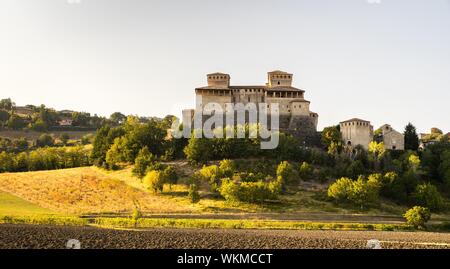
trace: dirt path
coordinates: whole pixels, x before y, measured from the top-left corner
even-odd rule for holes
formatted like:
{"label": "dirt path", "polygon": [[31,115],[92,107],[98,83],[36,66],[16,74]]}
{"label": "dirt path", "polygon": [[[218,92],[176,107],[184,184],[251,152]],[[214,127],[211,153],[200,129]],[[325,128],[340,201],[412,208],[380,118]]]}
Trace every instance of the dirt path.
{"label": "dirt path", "polygon": [[372,232],[344,231],[297,231],[275,230],[230,230],[154,229],[135,231],[103,229],[88,227],[38,226],[18,225],[0,225],[0,248],[65,248],[66,242],[70,239],[78,239],[81,243],[81,248],[145,248],[149,249],[160,248],[165,249],[182,248],[191,249],[189,248],[227,249],[231,248],[256,249],[272,248],[279,249],[330,248],[366,248],[367,240],[374,239],[380,240],[382,248],[450,248],[450,233],[404,232]]}

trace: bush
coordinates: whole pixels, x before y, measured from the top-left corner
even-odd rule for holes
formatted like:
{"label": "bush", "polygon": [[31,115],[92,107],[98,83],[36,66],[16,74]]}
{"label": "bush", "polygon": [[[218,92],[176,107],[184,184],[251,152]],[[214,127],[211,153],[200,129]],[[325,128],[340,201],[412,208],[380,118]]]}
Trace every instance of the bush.
{"label": "bush", "polygon": [[153,191],[154,193],[161,192],[163,191],[164,181],[164,177],[161,171],[157,171],[153,170],[155,171],[149,171],[145,177],[144,178],[143,182],[147,189]]}
{"label": "bush", "polygon": [[274,181],[267,183],[262,181],[254,182],[236,182],[230,179],[226,178],[222,182],[220,189],[220,194],[228,201],[235,201],[255,203],[256,202],[262,202],[266,200],[272,199],[276,199],[281,190],[280,181]]}
{"label": "bush", "polygon": [[81,144],[83,145],[87,145],[92,143],[94,138],[94,135],[92,134],[86,134],[88,135],[84,135],[81,139]]}
{"label": "bush", "polygon": [[312,179],[313,175],[313,168],[306,162],[302,162],[299,168],[299,177],[303,180],[308,180]]}
{"label": "bush", "polygon": [[276,172],[277,178],[281,180],[282,185],[283,189],[285,185],[289,185],[298,182],[298,176],[292,165],[287,161],[282,161],[278,166]]}
{"label": "bush", "polygon": [[360,175],[364,175],[366,170],[363,164],[360,160],[355,160],[357,161],[352,161],[350,165],[347,167],[346,172],[347,176],[351,177],[352,178],[356,178],[360,176]]}
{"label": "bush", "polygon": [[135,160],[135,164],[132,171],[133,175],[137,176],[138,178],[142,178],[144,177],[149,166],[155,162],[155,158],[153,154],[149,152],[148,148],[144,147],[139,151],[138,155]]}
{"label": "bush", "polygon": [[220,185],[220,174],[219,167],[216,165],[212,165],[210,166],[203,166],[203,168],[197,171],[194,175],[195,179],[206,181],[209,185],[211,189],[213,192],[217,192]]}
{"label": "bush", "polygon": [[60,137],[60,139],[63,145],[67,145],[68,142],[70,138],[71,137],[67,134],[62,134]]}
{"label": "bush", "polygon": [[234,161],[226,159],[225,159],[221,161],[219,167],[220,173],[222,178],[229,177],[231,178],[234,174],[236,169],[236,165],[235,165]]}
{"label": "bush", "polygon": [[353,181],[349,178],[344,177],[339,179],[335,182],[336,183],[331,184],[328,189],[328,196],[339,202],[341,202],[348,201],[353,188]]}
{"label": "bush", "polygon": [[440,194],[435,186],[430,183],[425,183],[417,185],[414,195],[415,200],[418,205],[427,207],[428,208],[433,211],[434,210],[438,210],[442,208],[443,204],[443,200]]}
{"label": "bush", "polygon": [[380,188],[380,183],[376,175],[371,175],[368,180],[364,179],[361,175],[356,181],[344,177],[339,179],[334,183],[329,186],[328,191],[328,196],[332,198],[338,202],[349,202],[359,206],[362,208],[377,202]]}
{"label": "bush", "polygon": [[171,188],[172,185],[177,183],[178,181],[178,176],[175,170],[172,166],[167,166],[162,172],[164,177],[164,181],[169,184],[170,188]]}
{"label": "bush", "polygon": [[196,184],[190,184],[189,189],[188,196],[192,204],[193,203],[198,203],[200,200],[200,196],[198,190],[198,185]]}
{"label": "bush", "polygon": [[431,216],[430,210],[427,208],[419,206],[414,206],[414,207],[410,209],[403,215],[406,220],[408,224],[413,226],[416,228],[426,228],[425,224],[430,220]]}
{"label": "bush", "polygon": [[210,140],[205,138],[195,138],[195,134],[193,134],[184,150],[187,159],[190,163],[197,164],[205,164],[208,160],[212,159],[211,144]]}
{"label": "bush", "polygon": [[39,136],[39,137],[36,141],[36,146],[39,147],[45,147],[49,146],[49,147],[54,145],[54,140],[52,136],[48,134],[43,134]]}

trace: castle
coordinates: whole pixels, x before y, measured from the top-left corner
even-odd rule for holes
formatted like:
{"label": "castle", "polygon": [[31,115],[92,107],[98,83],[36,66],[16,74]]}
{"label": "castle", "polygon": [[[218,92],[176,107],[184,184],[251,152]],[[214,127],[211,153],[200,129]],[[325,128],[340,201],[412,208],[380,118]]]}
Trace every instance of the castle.
{"label": "castle", "polygon": [[343,142],[345,146],[352,147],[360,145],[367,150],[369,146],[370,142],[374,140],[374,133],[381,137],[382,141],[384,144],[385,149],[394,150],[404,150],[404,136],[399,132],[393,129],[390,125],[386,124],[383,125],[374,132],[373,126],[368,121],[356,118],[340,122],[340,130]]}
{"label": "castle", "polygon": [[305,91],[292,86],[293,74],[277,70],[267,73],[267,83],[264,85],[248,86],[230,85],[230,74],[218,73],[207,74],[207,86],[196,88],[195,91],[197,103],[195,109],[187,110],[182,111],[186,114],[202,113],[207,108],[206,105],[213,103],[218,104],[225,111],[225,104],[235,104],[240,103],[245,105],[252,102],[257,108],[259,104],[267,104],[268,111],[273,104],[278,104],[279,122],[279,127],[280,131],[290,133],[306,142],[317,142],[318,136],[317,130],[318,118],[318,114],[310,111],[310,102],[304,98]]}

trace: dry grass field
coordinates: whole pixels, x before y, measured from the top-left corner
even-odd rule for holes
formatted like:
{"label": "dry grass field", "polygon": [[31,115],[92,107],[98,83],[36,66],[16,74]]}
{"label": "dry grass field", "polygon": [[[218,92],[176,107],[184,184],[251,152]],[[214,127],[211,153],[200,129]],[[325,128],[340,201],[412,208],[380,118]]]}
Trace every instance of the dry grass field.
{"label": "dry grass field", "polygon": [[[128,184],[98,169],[91,167],[46,171],[19,173],[10,173],[0,174],[0,190],[14,195],[22,199],[42,207],[64,214],[114,213],[129,213],[138,205],[142,211],[150,213],[187,213],[195,211],[195,208],[185,203],[180,203],[166,195],[153,195],[141,188],[133,187],[133,184]],[[130,179],[138,182],[140,181],[136,179]]]}

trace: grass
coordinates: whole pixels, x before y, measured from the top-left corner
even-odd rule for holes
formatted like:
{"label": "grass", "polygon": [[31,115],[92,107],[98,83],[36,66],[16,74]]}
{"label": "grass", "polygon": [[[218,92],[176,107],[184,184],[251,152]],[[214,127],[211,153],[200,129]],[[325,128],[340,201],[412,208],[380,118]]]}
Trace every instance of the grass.
{"label": "grass", "polygon": [[57,170],[20,173],[8,173],[0,174],[0,191],[7,192],[13,195],[43,208],[47,208],[53,211],[68,215],[73,215],[97,213],[130,213],[138,204],[142,211],[152,213],[187,213],[195,211],[190,205],[181,204],[163,195],[154,195],[144,190],[133,187],[102,172],[95,168],[89,167],[78,168]]}
{"label": "grass", "polygon": [[54,214],[56,213],[48,209],[43,208],[37,205],[5,192],[0,191],[0,215],[18,216],[31,215],[45,215]]}
{"label": "grass", "polygon": [[[198,219],[183,219],[145,218],[135,221],[130,218],[95,218],[91,219],[75,217],[41,216],[32,217],[4,216],[0,216],[0,224],[17,224],[40,225],[86,226],[90,225],[103,228],[122,229],[134,229],[139,228],[143,229],[156,228],[170,228],[211,229],[254,229],[277,230],[337,230],[368,231],[412,231],[414,227],[404,224],[378,224],[356,223],[332,223],[310,222],[287,221],[237,220]],[[447,229],[450,227],[443,227]]]}
{"label": "grass", "polygon": [[355,223],[334,223],[310,222],[288,221],[248,220],[229,220],[207,219],[165,219],[161,218],[147,219],[149,218],[139,219],[136,223],[134,220],[126,218],[103,218],[94,220],[94,224],[101,227],[122,228],[184,228],[207,229],[266,229],[289,230],[350,230],[373,231],[377,231],[412,230],[411,226],[404,224],[377,224]]}
{"label": "grass", "polygon": [[[0,198],[0,215],[18,216],[43,215],[56,213],[67,216],[116,217],[128,216],[138,204],[144,216],[156,215],[163,217],[171,214],[184,219],[209,218],[241,219],[302,220],[329,222],[346,222],[391,223],[394,216],[399,222],[403,221],[401,215],[407,209],[384,200],[378,207],[363,211],[353,207],[338,206],[326,199],[326,185],[322,186],[313,182],[308,182],[296,189],[289,190],[288,194],[281,195],[279,200],[259,204],[239,203],[230,203],[221,198],[210,193],[205,186],[200,192],[202,198],[198,204],[191,204],[187,196],[187,184],[178,184],[171,187],[165,184],[163,193],[158,195],[148,192],[140,180],[131,174],[132,166],[116,171],[108,171],[94,167],[86,167],[61,170],[0,174],[0,191],[4,191]],[[181,183],[186,182],[193,169],[184,162],[171,163],[181,176]],[[444,215],[440,217],[444,221],[449,217]],[[17,202],[11,197],[15,197]]]}

